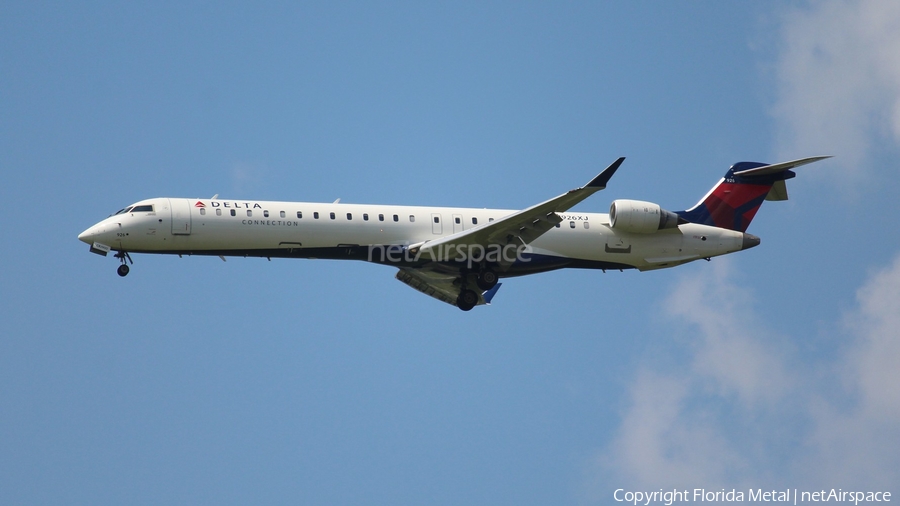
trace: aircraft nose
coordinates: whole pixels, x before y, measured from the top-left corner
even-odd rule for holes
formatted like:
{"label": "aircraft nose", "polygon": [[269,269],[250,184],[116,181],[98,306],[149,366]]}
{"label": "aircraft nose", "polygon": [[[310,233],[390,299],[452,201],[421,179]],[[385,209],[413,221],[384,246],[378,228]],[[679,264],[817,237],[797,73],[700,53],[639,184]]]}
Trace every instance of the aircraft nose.
{"label": "aircraft nose", "polygon": [[759,237],[751,234],[743,233],[742,236],[742,250],[746,250],[759,245],[761,241]]}
{"label": "aircraft nose", "polygon": [[86,243],[90,245],[94,242],[98,240],[102,240],[99,236],[103,233],[105,227],[101,224],[95,224],[84,231],[77,236],[79,240]]}

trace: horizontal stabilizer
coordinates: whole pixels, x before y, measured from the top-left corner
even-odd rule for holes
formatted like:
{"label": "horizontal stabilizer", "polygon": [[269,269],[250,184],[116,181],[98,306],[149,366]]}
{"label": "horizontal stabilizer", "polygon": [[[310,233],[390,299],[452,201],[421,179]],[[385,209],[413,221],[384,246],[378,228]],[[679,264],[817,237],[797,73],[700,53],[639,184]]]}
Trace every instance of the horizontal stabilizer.
{"label": "horizontal stabilizer", "polygon": [[831,158],[831,156],[820,156],[818,157],[812,157],[786,162],[758,167],[741,171],[734,172],[734,175],[742,177],[760,176],[778,173],[804,165],[816,162],[824,159]]}

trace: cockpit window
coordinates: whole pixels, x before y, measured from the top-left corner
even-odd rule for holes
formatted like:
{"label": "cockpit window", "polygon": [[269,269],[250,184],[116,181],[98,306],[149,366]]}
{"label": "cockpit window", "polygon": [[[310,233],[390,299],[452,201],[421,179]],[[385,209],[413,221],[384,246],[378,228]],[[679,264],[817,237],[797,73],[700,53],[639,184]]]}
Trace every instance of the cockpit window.
{"label": "cockpit window", "polygon": [[126,207],[116,212],[115,215],[118,215],[127,213],[131,211],[132,207]]}
{"label": "cockpit window", "polygon": [[137,212],[153,212],[153,206],[151,205],[137,205],[132,208],[130,212],[134,213]]}

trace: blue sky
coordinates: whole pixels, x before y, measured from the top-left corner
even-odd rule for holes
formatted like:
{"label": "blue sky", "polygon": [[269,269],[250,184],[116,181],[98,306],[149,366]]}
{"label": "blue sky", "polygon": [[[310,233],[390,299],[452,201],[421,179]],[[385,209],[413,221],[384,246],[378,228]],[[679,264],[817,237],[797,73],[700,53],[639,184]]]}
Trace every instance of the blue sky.
{"label": "blue sky", "polygon": [[[900,112],[900,9],[890,2],[722,3],[304,3],[0,4],[0,194],[5,210],[0,299],[0,501],[6,504],[611,504],[614,489],[706,488],[895,489],[900,479],[900,237],[895,230]],[[120,279],[114,261],[89,254],[76,234],[123,206],[145,198],[165,196],[487,207],[523,208],[584,183],[619,156],[629,157],[606,189],[577,208],[604,212],[615,197],[651,200],[672,211],[692,206],[735,161],[777,161],[824,154],[835,159],[799,169],[787,202],[765,204],[749,230],[763,239],[756,249],[659,273],[565,271],[509,280],[490,306],[464,313],[399,284],[388,267],[342,262],[137,256],[130,276]]]}

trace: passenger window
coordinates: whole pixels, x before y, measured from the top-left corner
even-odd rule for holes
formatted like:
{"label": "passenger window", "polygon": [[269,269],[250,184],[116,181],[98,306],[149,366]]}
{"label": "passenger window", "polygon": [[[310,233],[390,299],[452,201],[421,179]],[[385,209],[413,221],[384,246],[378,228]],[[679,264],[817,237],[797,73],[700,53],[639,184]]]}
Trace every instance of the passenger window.
{"label": "passenger window", "polygon": [[200,215],[202,216],[206,214],[206,209],[204,208],[200,208]]}
{"label": "passenger window", "polygon": [[378,219],[383,222],[384,220],[384,216],[383,214],[379,214]]}
{"label": "passenger window", "polygon": [[247,209],[249,210],[245,211],[247,212],[247,216],[250,217],[252,216],[252,210]]}
{"label": "passenger window", "polygon": [[280,211],[280,217],[285,219],[286,215],[285,211]]}
{"label": "passenger window", "polygon": [[394,222],[398,222],[399,220],[399,216],[396,214],[393,215],[393,220]]}
{"label": "passenger window", "polygon": [[231,216],[236,216],[236,210],[232,209],[230,211]]}
{"label": "passenger window", "polygon": [[347,213],[347,219],[348,221],[352,220],[352,213]]}
{"label": "passenger window", "polygon": [[222,210],[220,209],[216,209],[216,214],[217,216],[221,216],[222,214]]}
{"label": "passenger window", "polygon": [[585,221],[584,223],[584,227],[585,229],[589,229],[589,222]]}
{"label": "passenger window", "polygon": [[489,218],[489,222],[493,222],[494,220],[494,218]]}
{"label": "passenger window", "polygon": [[363,219],[364,221],[368,221],[369,217],[367,213],[364,213],[363,215]]}
{"label": "passenger window", "polygon": [[472,217],[472,223],[473,225],[477,225],[478,221],[477,217]]}
{"label": "passenger window", "polygon": [[331,212],[330,215],[330,219],[334,220],[336,217],[335,213],[333,212]]}
{"label": "passenger window", "polygon": [[267,218],[269,217],[269,212],[268,210],[264,210],[264,217]]}
{"label": "passenger window", "polygon": [[302,219],[302,211],[297,211],[297,213],[296,214],[298,219]]}
{"label": "passenger window", "polygon": [[314,219],[319,219],[319,214],[318,212],[314,212]]}
{"label": "passenger window", "polygon": [[409,221],[411,222],[415,222],[415,216],[413,215],[409,215]]}
{"label": "passenger window", "polygon": [[570,221],[570,228],[574,229],[575,227],[575,223],[574,221]]}
{"label": "passenger window", "polygon": [[561,227],[561,223],[560,225],[559,223],[555,225],[556,228],[560,228]]}

